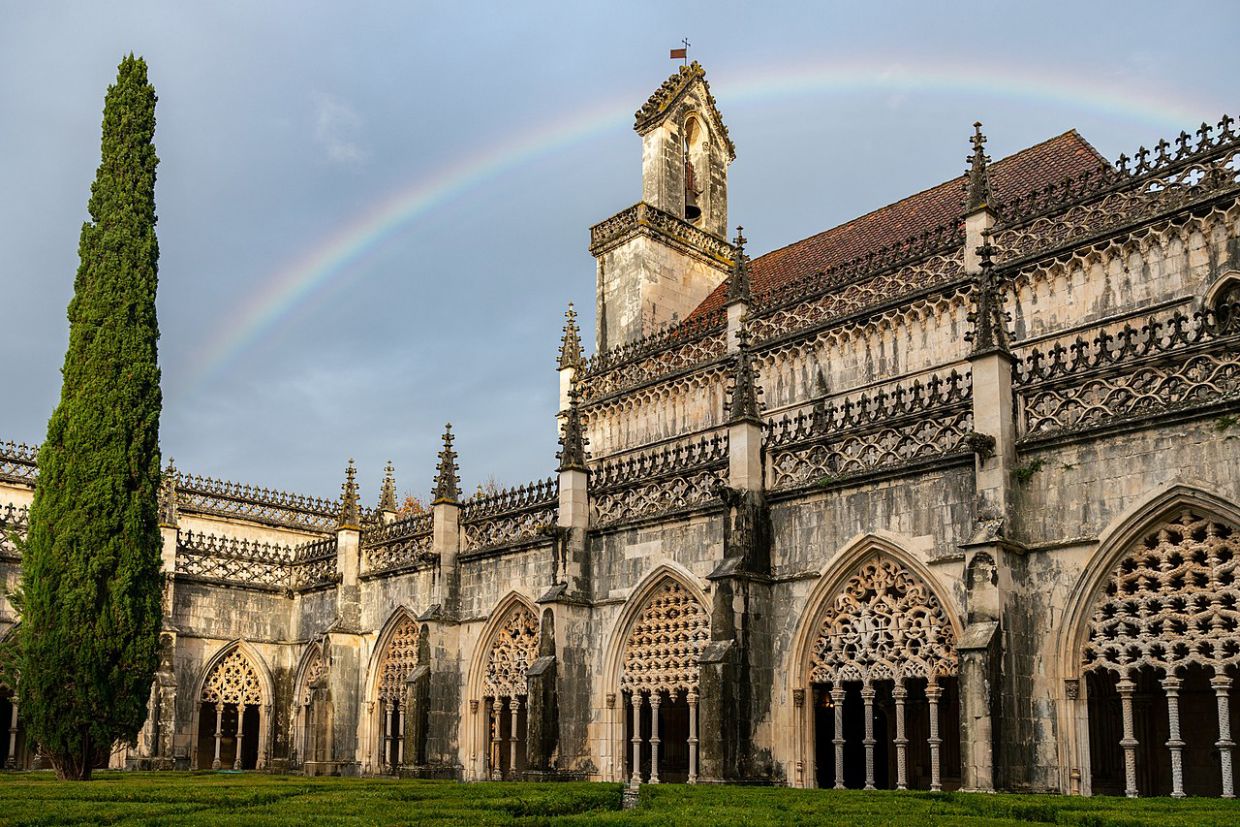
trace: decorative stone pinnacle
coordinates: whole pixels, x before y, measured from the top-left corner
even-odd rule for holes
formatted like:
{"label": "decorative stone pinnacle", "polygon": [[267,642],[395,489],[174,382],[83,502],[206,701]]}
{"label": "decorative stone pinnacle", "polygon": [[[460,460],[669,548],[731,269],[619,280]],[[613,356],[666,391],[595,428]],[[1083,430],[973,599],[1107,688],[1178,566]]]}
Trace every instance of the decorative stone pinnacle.
{"label": "decorative stone pinnacle", "polygon": [[576,322],[576,315],[573,303],[569,302],[565,317],[565,322],[559,357],[558,368],[562,370],[568,368],[580,368],[583,362],[580,332]]}
{"label": "decorative stone pinnacle", "polygon": [[379,510],[386,512],[397,512],[396,489],[394,474],[394,467],[390,459],[388,460],[385,467],[385,474],[381,489],[379,501]]}
{"label": "decorative stone pinnacle", "polygon": [[983,244],[977,248],[981,270],[975,281],[974,297],[975,307],[968,319],[973,325],[973,331],[965,337],[973,344],[972,355],[979,355],[996,351],[1010,354],[1007,331],[1008,315],[1002,308],[1002,299],[994,272],[993,257],[996,251],[990,243],[991,234],[990,230],[982,230]]}
{"label": "decorative stone pinnacle", "polygon": [[575,470],[586,471],[586,462],[587,456],[585,448],[590,442],[584,435],[579,410],[579,393],[574,381],[568,393],[570,404],[565,416],[563,430],[560,440],[561,450],[556,454],[559,461],[559,471]]}
{"label": "decorative stone pinnacle", "polygon": [[178,474],[174,460],[170,457],[166,468],[161,476],[159,496],[159,521],[161,525],[173,528],[178,527],[178,515],[177,490]]}
{"label": "decorative stone pinnacle", "polygon": [[743,227],[737,226],[737,234],[733,243],[736,248],[736,260],[727,283],[726,303],[730,304],[739,302],[750,303],[752,298],[749,268],[749,259],[743,248],[747,240],[743,235]]}
{"label": "decorative stone pinnacle", "polygon": [[451,504],[460,504],[460,481],[458,473],[457,455],[453,448],[453,436],[451,430],[451,424],[447,423],[442,437],[444,446],[440,452],[432,497],[432,505],[444,503]]}
{"label": "decorative stone pinnacle", "polygon": [[354,460],[350,457],[346,470],[346,479],[342,486],[342,492],[341,505],[337,528],[360,530],[360,512],[358,498],[358,489],[356,481],[356,469]]}
{"label": "decorative stone pinnacle", "polygon": [[981,130],[982,125],[979,121],[974,123],[975,133],[970,139],[974,150],[967,160],[969,164],[968,179],[966,187],[966,197],[965,212],[970,213],[976,210],[989,207],[992,199],[988,173],[989,157],[985,154],[984,145],[987,140]]}
{"label": "decorative stone pinnacle", "polygon": [[758,386],[752,364],[752,358],[749,348],[750,336],[747,326],[748,320],[745,316],[737,333],[738,350],[735,355],[732,382],[729,391],[729,423],[746,422],[761,422],[760,414],[761,408],[758,398],[762,393],[762,389]]}

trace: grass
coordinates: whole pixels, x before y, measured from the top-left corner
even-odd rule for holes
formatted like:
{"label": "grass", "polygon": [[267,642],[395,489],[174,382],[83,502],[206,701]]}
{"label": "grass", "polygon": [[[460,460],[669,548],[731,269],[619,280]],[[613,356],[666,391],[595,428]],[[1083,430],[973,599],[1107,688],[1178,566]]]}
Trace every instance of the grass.
{"label": "grass", "polygon": [[1081,827],[1166,827],[1240,824],[1240,802],[1211,799],[1126,799],[963,793],[826,791],[760,787],[662,785],[643,787],[639,808],[622,812],[620,784],[462,783],[387,779],[332,779],[277,775],[210,773],[100,773],[92,783],[59,783],[48,773],[0,774],[0,825],[31,827],[49,825],[199,825],[205,827],[288,825],[311,827],[379,825],[580,825],[611,824],[662,825],[769,825],[802,824],[859,825],[1007,825],[1054,824]]}

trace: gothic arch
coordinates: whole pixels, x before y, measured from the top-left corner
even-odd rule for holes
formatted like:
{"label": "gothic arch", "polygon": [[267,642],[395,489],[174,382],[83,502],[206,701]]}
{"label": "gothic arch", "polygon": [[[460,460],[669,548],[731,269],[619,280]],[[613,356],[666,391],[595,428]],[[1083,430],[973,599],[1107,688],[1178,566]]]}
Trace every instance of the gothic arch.
{"label": "gothic arch", "polygon": [[606,649],[607,659],[604,665],[603,691],[614,692],[622,681],[625,650],[625,646],[632,630],[649,600],[666,579],[673,580],[690,593],[709,615],[711,603],[698,578],[687,569],[669,560],[656,566],[644,576],[628,597],[614,627]]}
{"label": "gothic arch", "polygon": [[424,659],[426,646],[424,626],[410,609],[401,605],[392,612],[377,638],[370,657],[364,702],[366,713],[362,718],[364,728],[364,771],[371,772],[398,763],[391,757],[403,751],[403,716],[401,684]]}
{"label": "gothic arch", "polygon": [[1213,309],[1222,301],[1240,301],[1240,271],[1230,270],[1223,273],[1207,290],[1203,298],[1202,304],[1204,308]]}
{"label": "gothic arch", "polygon": [[[1163,697],[1171,734],[1164,739],[1171,752],[1171,794],[1184,795],[1181,753],[1194,739],[1177,733],[1182,707],[1180,678],[1194,669],[1210,675],[1220,711],[1225,709],[1240,658],[1208,633],[1220,623],[1233,625],[1237,619],[1235,569],[1240,521],[1240,508],[1197,484],[1178,482],[1164,486],[1116,517],[1100,536],[1098,545],[1071,592],[1059,644],[1061,764],[1065,769],[1064,789],[1092,794],[1097,773],[1104,792],[1119,772],[1126,794],[1133,796],[1165,784],[1167,779],[1156,772],[1137,782],[1138,746],[1147,772],[1155,745],[1148,736],[1134,737],[1133,699]],[[1107,720],[1105,701],[1123,714],[1108,727],[1091,721],[1091,713]],[[1232,785],[1230,754],[1223,757],[1222,788],[1226,795]],[[1115,768],[1113,759],[1112,740],[1122,748],[1122,768]],[[1107,736],[1115,725],[1122,727],[1122,738]],[[1202,725],[1193,733],[1198,740],[1209,725]],[[1101,757],[1102,764],[1094,766],[1092,757]],[[1091,701],[1095,689],[1103,694]]]}
{"label": "gothic arch", "polygon": [[796,690],[805,688],[809,664],[822,620],[830,602],[863,563],[876,556],[886,556],[925,584],[931,594],[937,601],[951,627],[953,638],[958,640],[963,631],[961,615],[949,593],[930,569],[908,547],[902,537],[886,532],[870,532],[853,537],[822,570],[818,579],[807,598],[785,669],[790,697]]}
{"label": "gothic arch", "polygon": [[[221,646],[205,664],[195,682],[193,694],[193,713],[191,721],[193,752],[191,762],[194,767],[202,767],[199,743],[202,721],[202,711],[208,687],[214,673],[232,656],[240,655],[252,670],[257,682],[257,693],[241,692],[246,705],[255,704],[258,709],[258,733],[256,768],[262,770],[268,763],[271,731],[273,724],[272,705],[275,695],[270,670],[265,660],[248,642],[242,639],[236,639]],[[222,702],[233,703],[231,692]]]}
{"label": "gothic arch", "polygon": [[331,751],[329,743],[324,743],[330,736],[328,705],[326,697],[314,698],[312,687],[328,670],[327,656],[321,639],[315,639],[306,647],[295,673],[294,688],[289,719],[293,731],[289,739],[298,761],[304,765],[306,761],[328,760]]}
{"label": "gothic arch", "polygon": [[[815,742],[818,734],[812,696],[816,684],[831,684],[831,705],[835,709],[835,786],[844,785],[842,741],[844,684],[861,682],[867,711],[874,699],[873,682],[891,681],[897,719],[897,787],[905,784],[904,700],[910,680],[926,680],[925,698],[930,704],[929,741],[932,790],[940,786],[938,695],[929,688],[958,673],[955,646],[963,631],[961,615],[947,590],[900,536],[885,532],[871,532],[853,537],[823,570],[808,597],[785,665],[787,693],[782,704],[792,737],[793,765],[788,775],[795,786],[814,786],[817,775]],[[851,656],[851,636],[866,637],[846,611],[841,613],[836,640],[821,644],[824,628],[838,602],[846,609],[858,609],[866,598],[888,602],[895,595],[894,610],[920,618],[916,626],[889,624],[890,635],[879,646],[890,648],[912,647],[917,657],[905,658],[894,652],[874,663],[859,662]],[[874,784],[874,752],[866,746],[866,785]]]}
{"label": "gothic arch", "polygon": [[[471,765],[476,778],[501,777],[505,767],[511,772],[520,767],[524,756],[521,714],[522,699],[526,696],[525,671],[538,655],[540,624],[540,609],[529,597],[512,590],[497,602],[475,643],[467,678],[470,719]],[[510,751],[501,756],[500,741],[509,742]],[[508,726],[508,737],[502,737],[503,726]]]}
{"label": "gothic arch", "polygon": [[[649,781],[658,784],[660,770],[668,780],[674,776],[695,784],[697,777],[697,708],[699,699],[697,661],[710,639],[710,602],[692,572],[672,562],[664,562],[649,572],[630,595],[615,625],[608,646],[601,689],[605,694],[604,721],[607,751],[603,757],[604,777],[619,781],[630,774],[634,783],[641,779],[644,757],[648,757]],[[646,662],[641,670],[625,675],[628,661]],[[659,744],[666,743],[665,761],[660,761]],[[674,744],[677,753],[674,767],[670,762]],[[647,728],[651,734],[648,741],[640,736]],[[669,729],[675,715],[676,733]],[[666,737],[660,740],[660,721]]]}

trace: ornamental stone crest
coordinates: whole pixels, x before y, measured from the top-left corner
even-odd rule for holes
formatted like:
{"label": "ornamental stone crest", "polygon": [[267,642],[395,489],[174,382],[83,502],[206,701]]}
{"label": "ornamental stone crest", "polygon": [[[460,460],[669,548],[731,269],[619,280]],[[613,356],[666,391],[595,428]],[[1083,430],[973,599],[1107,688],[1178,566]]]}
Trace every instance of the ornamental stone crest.
{"label": "ornamental stone crest", "polygon": [[240,649],[234,649],[213,668],[204,684],[201,700],[207,703],[257,705],[263,702],[261,684],[257,672],[252,663]]}
{"label": "ornamental stone crest", "polygon": [[810,671],[810,682],[838,684],[843,681],[903,680],[913,678],[924,678],[931,681],[958,674],[958,661],[953,628],[939,600],[922,580],[904,567],[886,557],[875,557],[864,564],[844,585],[828,609],[813,647]]}
{"label": "ornamental stone crest", "polygon": [[489,651],[484,679],[485,695],[491,698],[527,696],[527,668],[538,656],[538,623],[535,614],[525,606],[519,604],[510,609],[505,620],[496,633]]}
{"label": "ornamental stone crest", "polygon": [[417,665],[420,629],[415,621],[407,616],[403,616],[398,622],[387,642],[379,671],[379,679],[378,698],[384,702],[398,701],[402,699],[407,679]]}
{"label": "ornamental stone crest", "polygon": [[646,602],[625,644],[623,661],[622,688],[636,692],[674,692],[696,690],[699,677],[699,660],[710,637],[709,620],[706,610],[694,596],[678,581],[667,577]]}
{"label": "ornamental stone crest", "polygon": [[1219,675],[1226,667],[1240,665],[1240,590],[1236,582],[1237,558],[1240,554],[1240,540],[1234,528],[1186,510],[1162,523],[1133,547],[1113,569],[1101,594],[1097,597],[1081,662],[1086,670],[1109,669],[1123,675],[1144,665],[1166,670],[1168,676],[1192,663],[1211,668]]}

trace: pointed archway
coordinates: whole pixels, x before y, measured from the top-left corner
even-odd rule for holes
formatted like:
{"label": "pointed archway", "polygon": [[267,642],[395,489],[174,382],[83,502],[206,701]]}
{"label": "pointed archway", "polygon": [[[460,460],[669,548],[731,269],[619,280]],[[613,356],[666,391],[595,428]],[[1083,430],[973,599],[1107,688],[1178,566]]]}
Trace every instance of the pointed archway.
{"label": "pointed archway", "polygon": [[810,597],[789,667],[796,737],[798,785],[843,788],[923,788],[935,790],[958,785],[960,767],[958,660],[956,645],[961,630],[958,618],[927,568],[891,538],[867,534],[851,542],[823,574]]}
{"label": "pointed archway", "polygon": [[696,783],[698,776],[698,704],[700,696],[700,660],[710,640],[710,623],[705,596],[683,572],[665,565],[654,570],[632,594],[618,624],[611,673],[619,707],[612,740],[618,775],[631,783],[673,781]]}
{"label": "pointed archway", "polygon": [[395,611],[380,636],[373,663],[369,694],[371,732],[378,734],[372,741],[372,758],[376,771],[394,773],[406,762],[406,718],[410,704],[409,680],[419,665],[422,654],[422,626],[410,611],[401,607]]}
{"label": "pointed archway", "polygon": [[1240,675],[1240,590],[1235,577],[1240,553],[1240,509],[1195,487],[1178,485],[1156,495],[1126,515],[1106,535],[1076,589],[1067,628],[1064,707],[1076,743],[1072,766],[1082,792],[1139,795],[1234,795],[1237,780],[1233,759],[1233,733],[1240,724],[1240,704],[1236,703],[1235,681]]}
{"label": "pointed archway", "polygon": [[262,661],[249,645],[242,641],[234,641],[221,649],[206,666],[197,691],[194,728],[195,736],[195,763],[198,769],[263,769],[266,765],[272,691],[270,679]]}

